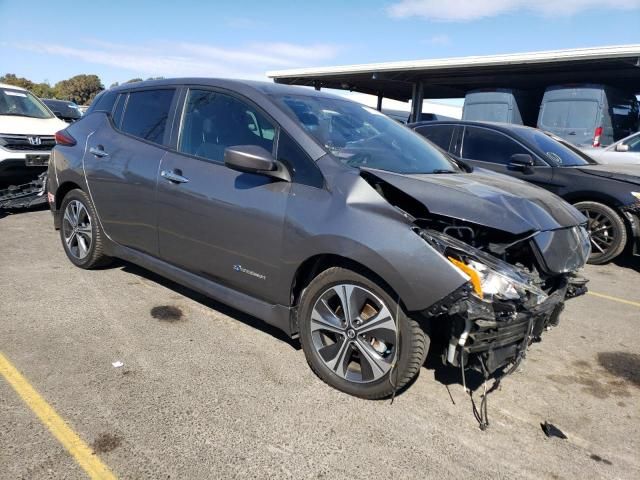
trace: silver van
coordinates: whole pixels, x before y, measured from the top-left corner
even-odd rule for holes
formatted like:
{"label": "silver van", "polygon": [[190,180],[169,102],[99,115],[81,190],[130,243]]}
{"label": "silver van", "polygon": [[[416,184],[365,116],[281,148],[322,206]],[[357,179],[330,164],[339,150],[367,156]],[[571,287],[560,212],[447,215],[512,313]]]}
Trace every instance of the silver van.
{"label": "silver van", "polygon": [[534,126],[537,118],[541,94],[527,91],[511,89],[482,89],[468,92],[465,97],[463,109],[462,120],[473,121],[487,121]]}
{"label": "silver van", "polygon": [[546,89],[540,108],[537,127],[552,133],[576,145],[598,147],[609,145],[637,131],[638,127],[638,101],[634,95],[611,87],[600,85],[583,84],[577,85],[554,86]]}

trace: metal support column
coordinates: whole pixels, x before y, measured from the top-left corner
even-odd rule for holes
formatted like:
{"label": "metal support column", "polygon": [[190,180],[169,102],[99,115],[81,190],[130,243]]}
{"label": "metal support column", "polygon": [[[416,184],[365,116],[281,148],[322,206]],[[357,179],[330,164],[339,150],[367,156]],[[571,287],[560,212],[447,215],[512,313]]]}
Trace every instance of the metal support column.
{"label": "metal support column", "polygon": [[423,83],[419,81],[413,84],[412,95],[411,113],[410,118],[410,122],[414,122],[419,121],[421,117],[424,92]]}
{"label": "metal support column", "polygon": [[382,94],[378,94],[377,99],[377,105],[376,109],[379,111],[383,110],[382,109],[382,104],[383,96]]}

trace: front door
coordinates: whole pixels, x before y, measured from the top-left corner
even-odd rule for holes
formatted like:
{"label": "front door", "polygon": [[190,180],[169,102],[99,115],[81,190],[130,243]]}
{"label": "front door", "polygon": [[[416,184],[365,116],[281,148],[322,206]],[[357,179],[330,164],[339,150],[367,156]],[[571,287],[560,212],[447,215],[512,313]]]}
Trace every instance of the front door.
{"label": "front door", "polygon": [[[553,189],[552,180],[552,168],[538,159],[536,155],[518,142],[502,133],[488,128],[472,126],[465,126],[461,147],[459,155],[466,162],[480,168],[484,168],[508,175],[540,186],[549,189]],[[509,166],[511,157],[516,154],[529,154],[536,164],[527,170],[516,170]]]}
{"label": "front door", "polygon": [[282,240],[285,215],[291,184],[258,174],[237,172],[228,168],[223,163],[224,148],[236,145],[258,145],[274,153],[275,125],[255,107],[242,99],[212,90],[191,88],[187,92],[178,142],[178,152],[170,152],[163,158],[160,168],[157,198],[160,253],[161,258],[179,267],[262,299],[270,299],[274,286],[279,282]]}

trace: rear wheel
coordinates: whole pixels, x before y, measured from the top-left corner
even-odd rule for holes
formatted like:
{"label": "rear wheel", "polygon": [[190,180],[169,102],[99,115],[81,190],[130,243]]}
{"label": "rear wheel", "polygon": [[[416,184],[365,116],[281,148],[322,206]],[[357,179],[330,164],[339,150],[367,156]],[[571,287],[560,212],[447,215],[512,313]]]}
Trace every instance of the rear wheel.
{"label": "rear wheel", "polygon": [[103,254],[103,233],[98,221],[94,207],[87,194],[78,188],[67,193],[62,202],[61,209],[63,215],[61,224],[60,235],[65,252],[72,263],[80,268],[89,269],[107,264],[110,258]]}
{"label": "rear wheel", "polygon": [[349,394],[368,399],[384,398],[405,385],[417,374],[424,361],[429,345],[428,338],[416,321],[409,318],[388,293],[373,281],[353,271],[338,267],[333,267],[319,274],[304,291],[300,303],[300,337],[305,356],[312,370],[324,381],[333,387]]}
{"label": "rear wheel", "polygon": [[622,253],[627,242],[627,233],[624,222],[620,215],[614,210],[606,205],[597,202],[587,201],[579,202],[574,205],[588,220],[587,228],[590,235],[592,250],[588,263],[599,265],[607,263],[615,258]]}

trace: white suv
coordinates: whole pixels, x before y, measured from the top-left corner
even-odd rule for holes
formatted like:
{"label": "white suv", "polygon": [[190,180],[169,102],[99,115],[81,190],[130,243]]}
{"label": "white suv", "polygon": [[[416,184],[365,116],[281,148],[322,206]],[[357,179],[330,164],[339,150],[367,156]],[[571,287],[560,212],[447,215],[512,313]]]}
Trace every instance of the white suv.
{"label": "white suv", "polygon": [[[51,150],[55,144],[55,133],[67,127],[66,123],[60,120],[36,97],[25,89],[7,84],[0,84],[0,207],[7,206],[6,201],[8,197],[6,188],[10,186],[18,186],[32,182],[46,171]],[[29,193],[29,189],[14,189],[14,194]]]}

